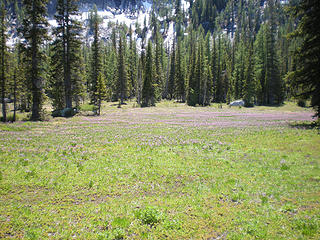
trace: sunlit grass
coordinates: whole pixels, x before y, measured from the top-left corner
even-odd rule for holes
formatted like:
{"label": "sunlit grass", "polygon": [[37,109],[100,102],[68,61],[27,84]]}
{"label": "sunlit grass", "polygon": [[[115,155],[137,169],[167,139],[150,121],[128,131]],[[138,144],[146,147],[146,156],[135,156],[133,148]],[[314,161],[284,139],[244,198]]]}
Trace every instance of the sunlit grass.
{"label": "sunlit grass", "polygon": [[320,137],[316,128],[303,128],[291,123],[311,121],[312,111],[288,104],[280,107],[230,108],[225,105],[202,108],[187,107],[183,104],[167,101],[150,108],[138,108],[133,101],[119,108],[111,103],[105,103],[101,117],[84,115],[71,118],[54,118],[47,122],[21,122],[0,125],[0,238],[17,239],[211,239],[219,238],[242,239],[319,239],[320,205],[319,163]]}

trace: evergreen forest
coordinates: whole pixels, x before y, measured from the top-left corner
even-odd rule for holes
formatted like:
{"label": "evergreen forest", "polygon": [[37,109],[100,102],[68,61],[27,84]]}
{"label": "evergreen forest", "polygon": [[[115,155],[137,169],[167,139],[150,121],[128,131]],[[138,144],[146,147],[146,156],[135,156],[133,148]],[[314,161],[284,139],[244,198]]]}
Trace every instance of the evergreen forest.
{"label": "evergreen forest", "polygon": [[[311,104],[319,116],[319,54],[319,29],[308,29],[317,24],[318,1],[242,0],[196,0],[184,1],[158,0],[152,2],[148,20],[128,26],[120,22],[109,24],[107,31],[102,27],[103,17],[99,15],[98,7],[103,8],[110,5],[122,12],[131,6],[130,12],[141,6],[141,1],[91,1],[90,15],[86,21],[81,21],[79,7],[89,1],[64,0],[51,1],[41,0],[16,1],[1,0],[0,22],[1,40],[0,62],[1,84],[1,103],[14,102],[14,120],[16,111],[29,112],[31,120],[41,120],[44,102],[52,104],[52,116],[73,116],[81,105],[88,101],[96,115],[100,114],[102,101],[118,102],[120,107],[128,101],[135,100],[141,107],[154,106],[163,99],[167,99],[185,103],[190,106],[205,106],[215,103],[228,103],[242,98],[246,107],[258,105],[279,106],[286,100],[297,98],[302,105],[311,98]],[[7,121],[6,117],[7,113],[6,104],[2,104],[2,120]],[[50,26],[48,22],[49,14],[55,21],[56,25]],[[170,25],[173,29],[170,37]]]}

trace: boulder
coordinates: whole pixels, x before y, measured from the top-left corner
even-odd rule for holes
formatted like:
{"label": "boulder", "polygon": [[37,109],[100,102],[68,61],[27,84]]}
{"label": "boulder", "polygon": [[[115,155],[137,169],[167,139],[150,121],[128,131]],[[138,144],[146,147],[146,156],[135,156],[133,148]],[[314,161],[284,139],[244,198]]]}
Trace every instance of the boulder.
{"label": "boulder", "polygon": [[237,100],[232,102],[228,105],[231,107],[232,106],[244,106],[244,104],[245,104],[243,100]]}
{"label": "boulder", "polygon": [[[7,103],[11,103],[14,101],[12,99],[8,98],[4,98],[4,102]],[[2,103],[2,97],[0,100],[0,103]]]}

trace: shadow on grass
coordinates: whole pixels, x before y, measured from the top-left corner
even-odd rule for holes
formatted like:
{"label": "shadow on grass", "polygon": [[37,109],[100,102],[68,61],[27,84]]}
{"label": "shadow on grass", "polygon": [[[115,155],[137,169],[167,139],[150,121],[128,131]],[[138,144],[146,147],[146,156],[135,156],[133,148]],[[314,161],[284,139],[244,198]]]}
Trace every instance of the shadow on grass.
{"label": "shadow on grass", "polygon": [[319,131],[319,135],[320,133],[320,122],[318,119],[318,121],[314,121],[308,122],[310,121],[299,122],[291,123],[288,125],[292,128],[303,129],[318,129]]}

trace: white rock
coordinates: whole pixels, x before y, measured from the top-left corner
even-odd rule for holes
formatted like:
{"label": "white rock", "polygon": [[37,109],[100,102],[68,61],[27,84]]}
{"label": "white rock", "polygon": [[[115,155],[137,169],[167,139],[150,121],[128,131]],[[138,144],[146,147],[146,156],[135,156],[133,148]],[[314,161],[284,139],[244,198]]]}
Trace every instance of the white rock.
{"label": "white rock", "polygon": [[237,100],[232,102],[228,105],[231,106],[244,106],[244,101],[242,100]]}

